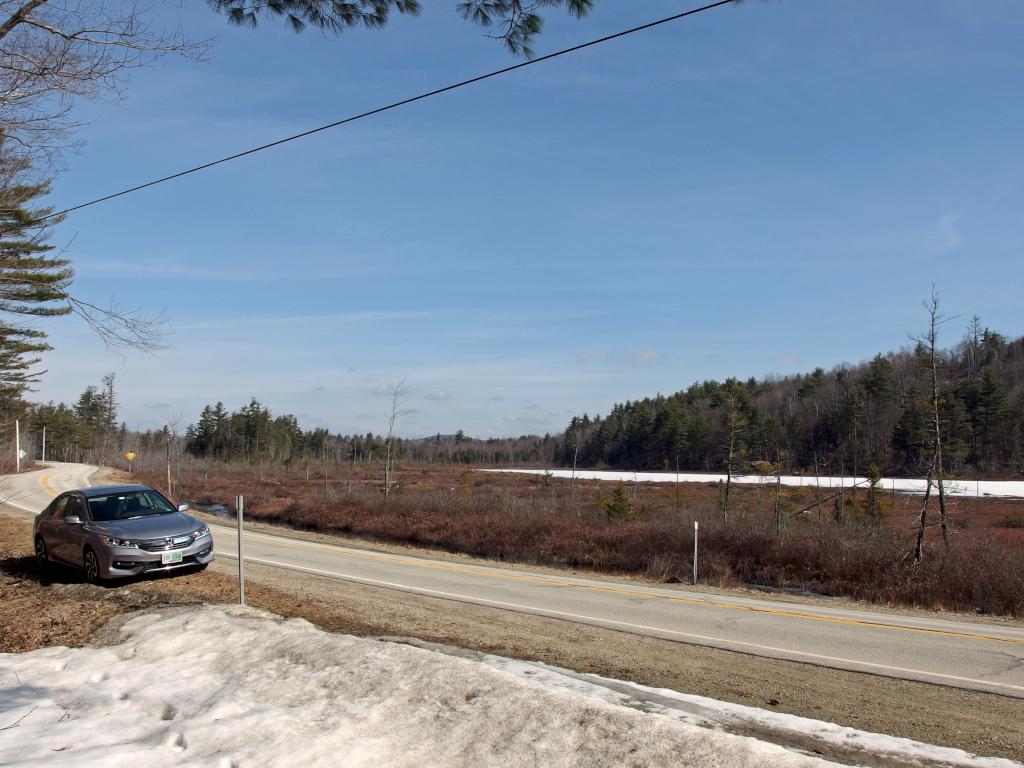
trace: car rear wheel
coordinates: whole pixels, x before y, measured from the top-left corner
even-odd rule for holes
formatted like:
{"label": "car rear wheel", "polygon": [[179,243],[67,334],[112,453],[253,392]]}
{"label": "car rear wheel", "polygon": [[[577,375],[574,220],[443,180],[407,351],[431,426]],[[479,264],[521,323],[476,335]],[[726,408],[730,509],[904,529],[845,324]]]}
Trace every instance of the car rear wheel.
{"label": "car rear wheel", "polygon": [[34,547],[35,551],[35,557],[38,563],[44,565],[48,563],[49,557],[45,543],[41,536],[37,535],[35,538],[35,543]]}
{"label": "car rear wheel", "polygon": [[96,554],[91,548],[87,548],[84,553],[84,568],[87,581],[94,584],[100,584],[102,580],[98,560]]}

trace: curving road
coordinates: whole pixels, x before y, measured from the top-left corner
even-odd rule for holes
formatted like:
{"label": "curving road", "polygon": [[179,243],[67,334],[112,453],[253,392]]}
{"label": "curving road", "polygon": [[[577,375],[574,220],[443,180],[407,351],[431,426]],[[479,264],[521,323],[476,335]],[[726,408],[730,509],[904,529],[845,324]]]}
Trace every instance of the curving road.
{"label": "curving road", "polygon": [[[286,536],[247,532],[244,537],[245,561],[324,577],[577,622],[685,643],[704,645],[769,657],[1024,698],[1024,623],[991,624],[880,612],[717,595],[632,582],[608,581],[536,572],[516,567],[493,567],[408,556],[309,541]],[[54,463],[50,468],[5,478],[0,484],[0,501],[25,515],[39,511],[60,491],[88,484],[97,467]],[[211,525],[218,558],[233,558],[237,550],[234,527]]]}

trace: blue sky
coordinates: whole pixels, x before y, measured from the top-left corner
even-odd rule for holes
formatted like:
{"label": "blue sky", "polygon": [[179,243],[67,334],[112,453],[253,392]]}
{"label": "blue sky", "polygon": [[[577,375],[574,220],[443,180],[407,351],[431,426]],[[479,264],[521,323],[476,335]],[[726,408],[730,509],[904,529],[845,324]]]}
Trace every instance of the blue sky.
{"label": "blue sky", "polygon": [[[576,413],[605,413],[613,402],[675,391],[703,378],[790,373],[855,361],[901,346],[926,323],[921,303],[935,280],[947,311],[963,318],[944,327],[953,343],[971,314],[1009,335],[1022,334],[1024,211],[1024,5],[1010,0],[774,0],[727,7],[373,118],[76,213],[54,231],[77,263],[76,293],[93,301],[116,300],[169,318],[169,348],[157,354],[111,353],[73,317],[50,323],[53,345],[36,399],[70,401],[109,370],[117,372],[124,420],[135,429],[194,422],[202,405],[220,400],[233,409],[255,396],[276,412],[296,413],[304,427],[363,432],[386,429],[388,383],[409,380],[402,435],[465,432],[485,436],[561,430]],[[353,30],[333,39],[267,22],[257,31],[232,28],[202,4],[162,11],[157,23],[180,24],[193,37],[218,37],[208,63],[168,61],[134,74],[122,101],[80,106],[82,148],[54,183],[53,205],[64,206],[514,62],[445,3],[430,3],[419,20],[397,19],[384,31]],[[593,16],[580,22],[553,13],[535,47],[540,54],[681,10],[681,2],[600,0]]]}

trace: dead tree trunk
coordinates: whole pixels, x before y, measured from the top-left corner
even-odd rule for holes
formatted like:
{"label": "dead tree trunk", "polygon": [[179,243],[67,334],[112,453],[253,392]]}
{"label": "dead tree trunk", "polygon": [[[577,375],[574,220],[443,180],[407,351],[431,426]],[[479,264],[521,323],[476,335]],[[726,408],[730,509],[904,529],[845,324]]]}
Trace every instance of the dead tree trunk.
{"label": "dead tree trunk", "polygon": [[776,468],[776,485],[774,503],[775,530],[777,534],[781,531],[782,523],[781,483],[782,463],[781,457],[777,452]]}
{"label": "dead tree trunk", "polygon": [[923,548],[925,532],[927,525],[927,519],[928,507],[930,499],[932,482],[932,472],[930,468],[926,478],[926,491],[919,518],[919,524],[917,537],[914,554],[914,558],[915,562],[921,562],[923,555]]}
{"label": "dead tree trunk", "polygon": [[388,435],[386,442],[385,471],[385,480],[384,491],[385,499],[389,498],[392,482],[392,473],[394,453],[393,441],[395,425],[399,417],[405,413],[401,408],[401,400],[404,393],[406,380],[404,379],[392,386],[392,407],[389,419]]}
{"label": "dead tree trunk", "polygon": [[933,285],[932,295],[925,305],[929,315],[929,327],[926,337],[928,347],[931,391],[932,428],[933,455],[931,472],[934,476],[938,494],[940,511],[940,521],[944,548],[948,553],[949,545],[949,522],[944,490],[943,446],[941,429],[938,361],[937,348],[937,327],[948,319],[939,313],[939,299]]}
{"label": "dead tree trunk", "polygon": [[724,522],[728,522],[729,505],[731,489],[731,480],[734,470],[735,458],[737,450],[737,441],[742,431],[743,426],[738,404],[735,397],[731,397],[727,400],[729,409],[726,424],[728,436],[726,455],[726,468],[727,474],[722,505]]}

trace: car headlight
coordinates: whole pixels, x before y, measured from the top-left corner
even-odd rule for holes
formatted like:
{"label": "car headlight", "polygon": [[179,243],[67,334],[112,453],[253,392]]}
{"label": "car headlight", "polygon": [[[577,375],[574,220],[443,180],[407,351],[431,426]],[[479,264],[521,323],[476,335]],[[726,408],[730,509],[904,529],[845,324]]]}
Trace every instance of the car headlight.
{"label": "car headlight", "polygon": [[106,545],[118,547],[126,547],[133,548],[138,546],[138,542],[133,540],[107,536],[103,535],[99,535],[100,541]]}
{"label": "car headlight", "polygon": [[193,539],[195,540],[201,538],[210,534],[209,528],[205,525],[201,525],[203,526],[193,532]]}

